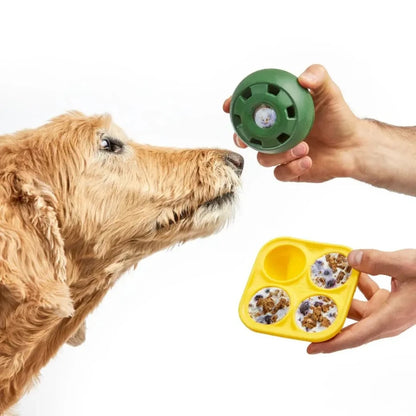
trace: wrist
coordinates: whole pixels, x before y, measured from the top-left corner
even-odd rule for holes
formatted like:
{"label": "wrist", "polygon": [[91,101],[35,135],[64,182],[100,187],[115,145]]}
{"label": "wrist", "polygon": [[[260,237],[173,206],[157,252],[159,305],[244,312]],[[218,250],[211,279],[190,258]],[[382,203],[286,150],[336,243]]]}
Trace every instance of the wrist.
{"label": "wrist", "polygon": [[338,161],[336,165],[334,177],[349,177],[358,180],[368,182],[373,163],[371,156],[371,142],[373,142],[371,138],[377,134],[373,132],[374,127],[372,124],[372,120],[364,119],[360,119],[354,116],[353,118],[349,120],[349,129],[348,134],[345,134],[343,141],[345,141],[341,149],[337,149],[337,153],[341,150],[342,153],[337,155]]}
{"label": "wrist", "polygon": [[371,183],[377,179],[377,172],[379,164],[377,160],[378,158],[374,150],[379,147],[384,147],[384,143],[376,143],[381,136],[378,131],[379,127],[374,120],[368,119],[358,119],[355,133],[351,139],[352,146],[350,167],[348,176],[363,182]]}
{"label": "wrist", "polygon": [[399,127],[386,124],[375,120],[367,119],[363,119],[359,121],[355,136],[352,141],[353,145],[351,169],[349,176],[353,178],[370,184],[378,187],[382,187],[393,191],[416,195],[416,129],[413,127]]}

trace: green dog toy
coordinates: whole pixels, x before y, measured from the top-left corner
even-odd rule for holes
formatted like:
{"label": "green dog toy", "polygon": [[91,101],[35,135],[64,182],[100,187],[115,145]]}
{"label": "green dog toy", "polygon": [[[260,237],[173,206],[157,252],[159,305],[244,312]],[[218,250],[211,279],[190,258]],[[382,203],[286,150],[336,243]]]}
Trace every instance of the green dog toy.
{"label": "green dog toy", "polygon": [[262,153],[280,153],[294,147],[306,137],[312,126],[314,119],[314,105],[310,92],[299,84],[295,76],[285,71],[276,69],[264,69],[255,72],[246,77],[237,87],[232,96],[230,107],[230,114],[233,127],[240,138],[249,146]]}

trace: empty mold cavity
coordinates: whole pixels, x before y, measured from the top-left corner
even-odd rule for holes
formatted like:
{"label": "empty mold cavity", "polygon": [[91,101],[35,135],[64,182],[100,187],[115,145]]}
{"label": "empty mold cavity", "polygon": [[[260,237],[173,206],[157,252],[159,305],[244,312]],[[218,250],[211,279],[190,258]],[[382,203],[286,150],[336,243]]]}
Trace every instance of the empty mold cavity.
{"label": "empty mold cavity", "polygon": [[271,94],[277,96],[280,91],[279,87],[275,85],[271,84],[269,84],[268,87],[268,92]]}
{"label": "empty mold cavity", "polygon": [[264,260],[264,270],[270,278],[280,281],[286,281],[291,280],[299,276],[306,267],[306,257],[303,251],[297,247],[292,245],[281,245],[270,251],[266,256]]}
{"label": "empty mold cavity", "polygon": [[339,253],[333,252],[322,256],[315,261],[311,267],[310,273],[313,283],[319,287],[327,289],[333,289],[341,286],[345,284],[350,276],[352,271],[351,267],[348,263],[346,256]]}
{"label": "empty mold cavity", "polygon": [[258,323],[269,325],[280,321],[288,312],[290,304],[290,300],[287,292],[282,289],[275,287],[266,287],[257,292],[252,298],[248,306],[250,317]]}
{"label": "empty mold cavity", "polygon": [[331,326],[335,320],[338,312],[336,304],[333,300],[326,296],[318,295],[306,299],[300,304],[296,311],[295,317],[298,327],[307,332],[313,333],[316,332],[320,332]]}
{"label": "empty mold cavity", "polygon": [[291,119],[294,118],[295,118],[295,108],[292,104],[292,106],[286,108],[287,117]]}

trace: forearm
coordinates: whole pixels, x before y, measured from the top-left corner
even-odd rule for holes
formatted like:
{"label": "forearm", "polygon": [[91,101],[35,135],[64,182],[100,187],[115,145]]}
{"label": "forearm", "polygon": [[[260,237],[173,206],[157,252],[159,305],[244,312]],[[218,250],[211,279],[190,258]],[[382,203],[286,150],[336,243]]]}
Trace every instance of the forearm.
{"label": "forearm", "polygon": [[354,151],[353,162],[349,176],[364,182],[393,191],[416,196],[416,127],[399,127],[386,124],[373,120],[361,120],[358,132],[359,137],[357,141],[361,144]]}

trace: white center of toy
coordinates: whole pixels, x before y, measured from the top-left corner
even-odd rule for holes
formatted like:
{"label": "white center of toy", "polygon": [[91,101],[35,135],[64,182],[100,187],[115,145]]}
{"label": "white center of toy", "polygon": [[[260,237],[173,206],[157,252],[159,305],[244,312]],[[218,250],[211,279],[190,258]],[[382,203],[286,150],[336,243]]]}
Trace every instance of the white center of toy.
{"label": "white center of toy", "polygon": [[254,113],[254,120],[257,126],[261,128],[269,128],[273,126],[276,122],[277,116],[275,110],[269,106],[265,104],[263,104],[258,107],[257,108]]}

